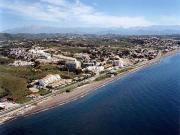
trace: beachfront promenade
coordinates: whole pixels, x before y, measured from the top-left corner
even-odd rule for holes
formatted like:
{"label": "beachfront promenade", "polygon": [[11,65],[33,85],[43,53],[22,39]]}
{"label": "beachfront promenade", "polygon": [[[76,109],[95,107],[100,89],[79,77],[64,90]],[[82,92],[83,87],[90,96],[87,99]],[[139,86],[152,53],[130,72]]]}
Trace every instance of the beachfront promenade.
{"label": "beachfront promenade", "polygon": [[[8,109],[0,112],[0,123],[4,122],[5,121],[19,116],[24,114],[25,112],[29,111],[33,108],[37,106],[40,102],[48,100],[48,98],[56,96],[63,93],[64,92],[66,92],[66,90],[71,90],[77,88],[86,84],[91,83],[96,80],[96,78],[106,75],[106,73],[102,73],[102,74],[97,75],[81,81],[80,82],[76,82],[65,86],[59,87],[55,92],[51,93],[48,94],[42,97],[34,99],[28,102],[13,108]],[[146,63],[142,63],[137,65],[127,67],[120,69],[120,70],[124,71],[120,73],[115,77],[111,78],[109,82],[108,80],[108,83],[119,78],[123,75],[125,75],[129,72],[133,72],[137,70],[140,67],[146,65]],[[131,70],[123,70],[127,68],[131,68]],[[102,85],[106,85],[103,83],[99,86],[97,86],[97,88],[101,86]],[[67,101],[63,102],[66,103],[66,102]]]}
{"label": "beachfront promenade", "polygon": [[[59,94],[61,94],[67,90],[71,90],[83,85],[89,83],[93,82],[96,78],[106,75],[106,73],[102,73],[102,74],[97,75],[81,81],[80,82],[76,82],[68,85],[59,87],[55,92],[47,94],[47,95],[34,99],[26,103],[20,105],[16,107],[5,110],[0,112],[0,123],[6,121],[6,118],[9,119],[22,115],[26,112],[30,110],[34,107],[36,107],[37,104],[48,99],[49,97],[53,97]],[[122,74],[126,74],[126,73],[135,71],[139,69],[141,67],[147,64],[147,62],[143,63],[137,65],[131,66],[125,68],[119,69],[122,70],[122,71],[127,68],[131,68],[131,71],[127,70],[124,70],[126,71],[119,73],[117,77],[112,78],[112,80],[118,79]]]}
{"label": "beachfront promenade", "polygon": [[4,117],[17,115],[22,114],[30,109],[38,103],[47,99],[50,97],[57,96],[55,95],[60,94],[66,91],[66,90],[70,90],[78,87],[83,85],[87,83],[89,83],[93,81],[98,77],[105,75],[106,74],[99,74],[101,75],[91,77],[91,78],[86,79],[79,82],[72,83],[68,85],[60,87],[58,89],[57,88],[55,92],[47,94],[47,95],[34,99],[28,102],[17,106],[13,108],[8,109],[0,112],[0,122],[1,124],[1,120],[5,118]]}
{"label": "beachfront promenade", "polygon": [[[44,96],[33,100],[18,106],[18,107],[13,108],[6,110],[0,112],[0,123],[2,123],[6,121],[16,117],[22,115],[28,111],[29,111],[43,101],[45,101],[49,99],[50,97],[54,97],[58,95],[60,95],[67,90],[71,90],[88,83],[90,84],[97,78],[101,76],[103,76],[107,73],[104,73],[97,76],[94,76],[92,77],[79,82],[77,82],[64,86],[61,87],[53,93],[48,94]],[[105,80],[101,80],[103,81],[97,85],[95,89],[102,86],[107,84],[114,80],[116,80],[123,76],[141,69],[149,65],[160,61],[161,58],[175,53],[180,52],[180,50],[176,50],[163,55],[160,52],[158,55],[155,59],[148,61],[140,63],[136,65],[135,65],[120,69],[121,70],[124,72],[121,72],[116,76],[112,78],[105,82]],[[61,104],[66,103],[67,101],[62,102],[58,104]],[[129,68],[131,70],[123,70]],[[80,97],[79,95],[76,99]],[[72,99],[70,99],[71,102]],[[105,83],[102,82],[104,81]],[[93,89],[92,87],[91,89]],[[71,98],[73,97],[69,97]]]}

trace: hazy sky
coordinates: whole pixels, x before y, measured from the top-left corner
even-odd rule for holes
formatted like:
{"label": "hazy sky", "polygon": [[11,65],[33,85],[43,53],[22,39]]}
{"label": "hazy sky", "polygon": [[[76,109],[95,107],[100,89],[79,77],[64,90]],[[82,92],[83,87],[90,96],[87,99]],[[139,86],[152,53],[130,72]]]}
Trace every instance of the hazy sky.
{"label": "hazy sky", "polygon": [[131,27],[138,26],[161,25],[180,25],[180,0],[0,0],[0,30],[3,30],[18,27],[33,25],[37,25],[61,27]]}

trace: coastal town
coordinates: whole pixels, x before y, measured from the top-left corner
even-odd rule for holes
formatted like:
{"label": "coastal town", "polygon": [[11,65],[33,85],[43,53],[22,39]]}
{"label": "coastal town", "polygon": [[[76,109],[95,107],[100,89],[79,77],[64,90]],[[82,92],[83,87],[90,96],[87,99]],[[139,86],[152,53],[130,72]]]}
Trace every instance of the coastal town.
{"label": "coastal town", "polygon": [[0,135],[180,135],[180,0],[0,0]]}
{"label": "coastal town", "polygon": [[0,37],[0,116],[0,122],[6,121],[16,116],[18,116],[30,110],[34,107],[38,106],[38,103],[46,100],[53,96],[61,95],[71,93],[77,88],[98,82],[119,77],[123,73],[131,72],[141,66],[147,65],[151,61],[161,57],[166,54],[180,49],[180,38],[175,36],[163,37],[165,36],[135,36],[105,35],[86,35],[70,34],[38,35],[12,35],[4,33]]}

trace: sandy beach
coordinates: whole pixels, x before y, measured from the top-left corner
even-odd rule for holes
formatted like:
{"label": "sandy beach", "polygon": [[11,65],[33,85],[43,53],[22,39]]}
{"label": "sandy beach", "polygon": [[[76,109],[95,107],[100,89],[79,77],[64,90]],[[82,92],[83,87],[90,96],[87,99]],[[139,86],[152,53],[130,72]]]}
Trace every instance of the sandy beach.
{"label": "sandy beach", "polygon": [[83,97],[91,92],[92,92],[103,86],[107,85],[113,81],[117,80],[129,74],[137,71],[141,69],[151,65],[157,63],[163,58],[174,54],[180,52],[180,50],[176,50],[171,52],[164,54],[166,55],[161,55],[157,57],[157,58],[144,63],[142,63],[136,66],[135,68],[130,71],[126,71],[114,77],[99,81],[84,85],[76,88],[71,92],[67,93],[63,93],[52,97],[49,97],[48,99],[41,102],[37,104],[37,106],[26,112],[25,111],[25,115],[29,115],[35,113],[52,108],[57,106],[62,105],[66,103],[68,103],[72,101],[80,98]]}
{"label": "sandy beach", "polygon": [[[22,112],[15,115],[14,116],[12,112],[8,112],[12,114],[10,114],[5,116],[0,116],[0,123],[2,123],[10,119],[20,116],[26,116],[30,115],[55,107],[65,104],[78,99],[85,96],[90,93],[98,89],[99,88],[104,86],[110,83],[127,75],[137,71],[141,69],[156,63],[160,61],[163,58],[180,52],[180,48],[179,50],[172,51],[163,55],[161,55],[154,59],[137,65],[131,70],[130,71],[126,71],[114,77],[99,81],[95,81],[91,83],[75,88],[74,90],[68,93],[56,94],[58,95],[48,97],[48,98],[40,102],[36,105],[31,106]],[[11,115],[13,116],[9,117],[7,117]],[[6,117],[8,118],[5,118]]]}

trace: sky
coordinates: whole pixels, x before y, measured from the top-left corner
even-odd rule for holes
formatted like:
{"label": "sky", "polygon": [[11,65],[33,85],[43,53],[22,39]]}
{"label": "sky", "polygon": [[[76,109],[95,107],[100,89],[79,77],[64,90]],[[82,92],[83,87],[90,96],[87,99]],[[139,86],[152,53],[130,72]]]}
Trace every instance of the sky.
{"label": "sky", "polygon": [[21,27],[32,26],[46,26],[66,28],[67,27],[100,27],[104,28],[108,27],[121,27],[125,28],[134,27],[144,27],[154,25],[180,25],[180,0],[0,0],[0,31],[8,29]]}

